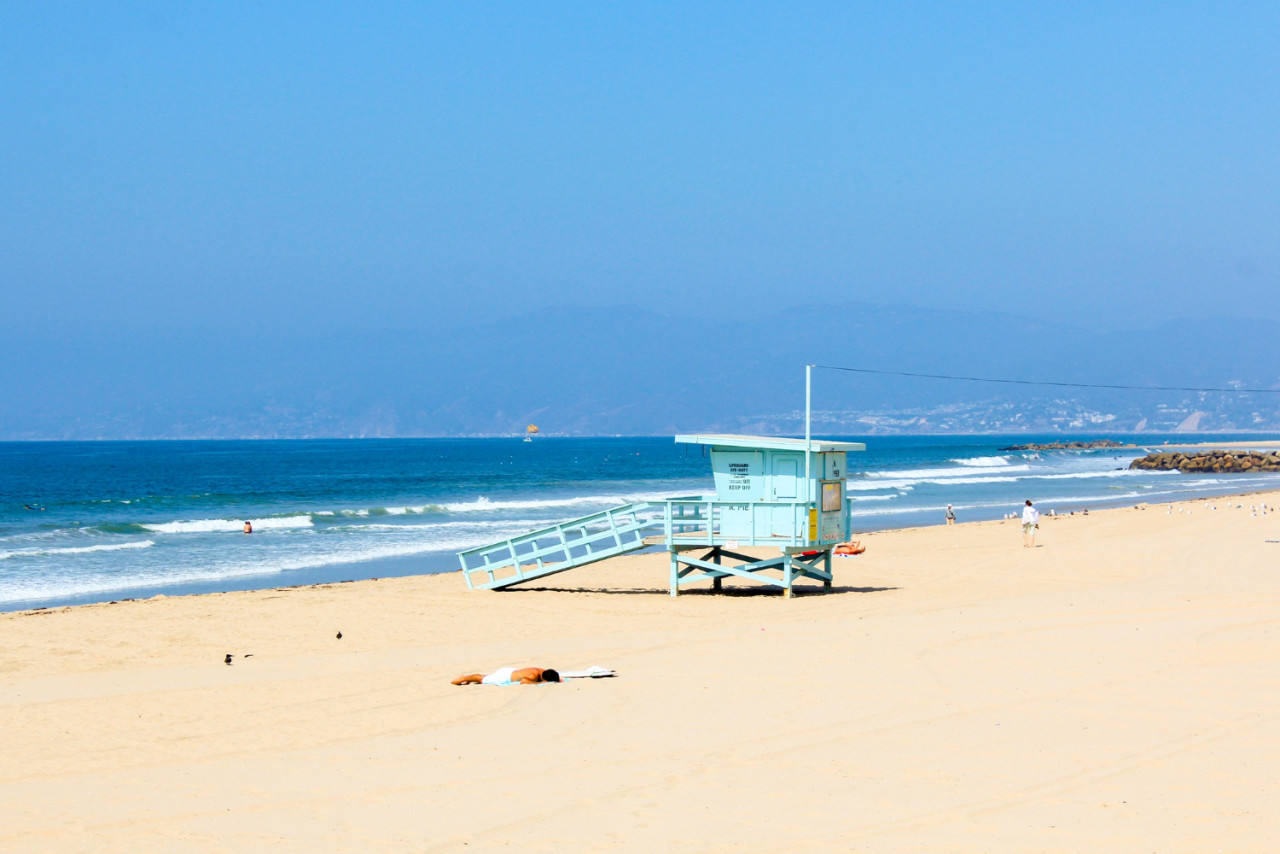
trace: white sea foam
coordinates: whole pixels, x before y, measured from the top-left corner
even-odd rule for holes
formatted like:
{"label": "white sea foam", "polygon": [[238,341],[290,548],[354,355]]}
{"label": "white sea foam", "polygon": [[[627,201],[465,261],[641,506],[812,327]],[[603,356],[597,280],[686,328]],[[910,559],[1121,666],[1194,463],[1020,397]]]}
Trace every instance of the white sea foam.
{"label": "white sea foam", "polygon": [[847,489],[854,491],[892,489],[905,492],[910,490],[915,486],[923,484],[944,485],[948,486],[959,485],[999,483],[1012,483],[1018,481],[1019,477],[999,477],[991,476],[963,477],[956,476],[941,478],[918,478],[910,480],[883,480],[876,483],[856,482],[850,482]]}
{"label": "white sea foam", "polygon": [[309,514],[280,517],[271,517],[259,519],[241,517],[237,519],[210,519],[148,524],[142,524],[142,528],[156,533],[169,534],[227,532],[241,532],[245,521],[249,521],[255,530],[301,528],[309,527],[314,524]]}
{"label": "white sea foam", "polygon": [[[243,550],[207,549],[178,568],[170,564],[133,567],[126,582],[107,574],[77,572],[63,574],[25,575],[14,584],[6,584],[0,595],[0,602],[18,602],[70,596],[106,594],[114,591],[189,583],[215,582],[219,579],[297,571],[390,558],[456,552],[488,544],[504,538],[524,534],[547,525],[549,520],[523,517],[514,519],[442,519],[437,522],[352,521],[327,528],[300,528],[296,533],[314,535],[293,541],[292,553],[274,549],[251,556]],[[192,530],[192,524],[201,524],[197,530],[240,530],[226,527],[227,520],[201,520],[178,530],[183,532]],[[615,505],[629,496],[609,496],[605,502]],[[538,510],[547,502],[522,502]],[[661,514],[641,512],[641,518],[656,518]],[[322,537],[321,532],[338,532],[335,538]],[[225,561],[234,553],[240,560]],[[589,498],[590,503],[603,503],[597,498]],[[373,541],[363,533],[374,533]],[[439,560],[430,565],[438,568]]]}
{"label": "white sea foam", "polygon": [[1178,475],[1178,471],[1168,471],[1150,472],[1138,470],[1119,469],[1104,471],[1035,475],[1027,479],[1055,480],[1062,479],[1119,478],[1145,478],[1153,475],[1157,476]]}
{"label": "white sea foam", "polygon": [[383,516],[424,515],[435,513],[463,514],[468,513],[489,513],[514,510],[531,511],[562,508],[587,507],[602,509],[628,503],[660,502],[676,496],[671,492],[632,494],[601,494],[552,499],[510,500],[494,500],[482,495],[473,500],[398,506],[320,511],[309,514],[316,519],[359,518]]}
{"label": "white sea foam", "polygon": [[846,491],[877,491],[890,490],[909,491],[913,482],[889,480],[870,481],[859,479],[851,479],[846,482]]}
{"label": "white sea foam", "polygon": [[460,530],[478,532],[501,531],[505,533],[513,529],[521,531],[532,530],[548,526],[547,519],[510,519],[487,521],[481,520],[395,523],[385,522],[354,523],[329,527],[329,531],[347,531],[354,532],[377,531],[409,532],[420,531],[455,531]]}
{"label": "white sea foam", "polygon": [[101,544],[89,546],[22,549],[9,551],[0,551],[0,560],[11,558],[47,556],[79,554],[148,548],[155,545],[154,541],[149,540],[121,543]]}
{"label": "white sea foam", "polygon": [[501,510],[532,510],[558,508],[595,506],[603,508],[627,503],[650,502],[659,502],[674,497],[669,493],[650,493],[644,494],[594,495],[555,499],[531,500],[492,500],[483,496],[471,501],[446,503],[441,505],[446,511],[454,513],[503,511]]}
{"label": "white sea foam", "polygon": [[495,537],[516,535],[524,530],[499,531],[486,533],[468,532],[395,543],[348,542],[324,551],[311,551],[290,556],[273,553],[259,560],[230,563],[193,561],[176,572],[171,564],[160,567],[137,566],[125,580],[108,573],[86,573],[27,574],[7,580],[0,592],[0,602],[11,603],[46,600],[71,596],[105,594],[117,591],[168,585],[209,582],[221,579],[258,575],[277,575],[281,573],[395,557],[406,557],[434,552],[458,551],[491,542]]}
{"label": "white sea foam", "polygon": [[987,467],[1006,466],[1010,464],[1009,458],[1001,456],[979,456],[981,457],[963,458],[954,459],[950,461],[962,466],[979,467]]}
{"label": "white sea foam", "polygon": [[1011,464],[991,465],[964,464],[958,467],[918,469],[893,470],[881,472],[867,472],[865,478],[873,480],[899,480],[952,478],[967,477],[977,474],[1005,474],[1031,471],[1031,467],[1023,464],[1015,465]]}
{"label": "white sea foam", "polygon": [[947,486],[958,485],[991,484],[998,483],[1014,483],[1024,479],[1034,479],[1034,477],[1025,478],[997,476],[979,476],[977,477],[967,477],[929,478],[916,481],[917,484],[945,485]]}
{"label": "white sea foam", "polygon": [[320,511],[310,514],[317,519],[340,518],[364,518],[372,516],[425,514],[434,511],[439,512],[443,509],[442,505],[434,504],[425,504],[416,506],[402,506],[348,509],[333,511]]}
{"label": "white sea foam", "polygon": [[1006,483],[1046,480],[1082,480],[1102,478],[1147,478],[1153,476],[1178,476],[1178,472],[1152,472],[1126,469],[1088,470],[1065,472],[1053,469],[1036,469],[1023,465],[1010,465],[1001,467],[977,467],[933,470],[925,469],[903,470],[868,474],[865,479],[857,478],[849,480],[846,488],[850,491],[865,491],[890,489],[907,490],[916,485],[925,484],[949,486]]}

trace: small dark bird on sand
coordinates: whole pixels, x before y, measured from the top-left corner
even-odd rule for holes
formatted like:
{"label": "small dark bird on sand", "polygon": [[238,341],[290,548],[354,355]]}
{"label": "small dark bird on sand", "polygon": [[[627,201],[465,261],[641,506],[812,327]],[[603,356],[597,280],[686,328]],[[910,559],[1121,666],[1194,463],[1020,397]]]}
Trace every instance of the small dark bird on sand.
{"label": "small dark bird on sand", "polygon": [[225,657],[224,662],[227,665],[231,665],[233,657],[229,652]]}
{"label": "small dark bird on sand", "polygon": [[343,636],[341,631],[338,631],[336,635],[336,639],[342,639]]}

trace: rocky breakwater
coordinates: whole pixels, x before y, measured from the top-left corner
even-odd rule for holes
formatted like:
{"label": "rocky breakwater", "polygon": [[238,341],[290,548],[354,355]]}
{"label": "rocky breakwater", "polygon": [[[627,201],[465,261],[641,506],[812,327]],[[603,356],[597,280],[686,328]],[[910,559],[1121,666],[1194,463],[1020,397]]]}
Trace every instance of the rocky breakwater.
{"label": "rocky breakwater", "polygon": [[1080,450],[1109,449],[1113,448],[1134,447],[1130,445],[1124,445],[1114,440],[1106,439],[1087,441],[1057,441],[1046,443],[1035,443],[1015,445],[999,448],[1000,452],[1015,451]]}
{"label": "rocky breakwater", "polygon": [[1227,473],[1280,472],[1280,452],[1206,450],[1187,452],[1156,452],[1131,462],[1129,469],[1162,470],[1176,470],[1188,473]]}

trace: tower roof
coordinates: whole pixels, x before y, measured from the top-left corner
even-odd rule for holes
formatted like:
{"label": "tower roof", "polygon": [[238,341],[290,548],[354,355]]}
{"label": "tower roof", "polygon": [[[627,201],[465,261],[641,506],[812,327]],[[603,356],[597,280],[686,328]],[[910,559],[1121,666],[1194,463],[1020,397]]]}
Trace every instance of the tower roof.
{"label": "tower roof", "polygon": [[[726,448],[787,450],[803,452],[806,446],[806,440],[802,438],[774,437],[724,434],[675,435],[675,442],[705,445]],[[816,453],[842,451],[864,451],[866,446],[862,443],[834,441],[814,438],[808,441],[810,450]]]}

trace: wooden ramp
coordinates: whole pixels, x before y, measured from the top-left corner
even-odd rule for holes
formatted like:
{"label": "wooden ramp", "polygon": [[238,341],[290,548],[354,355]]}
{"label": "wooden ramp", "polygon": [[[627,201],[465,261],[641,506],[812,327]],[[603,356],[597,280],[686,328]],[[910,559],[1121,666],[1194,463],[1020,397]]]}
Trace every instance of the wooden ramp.
{"label": "wooden ramp", "polygon": [[645,530],[661,529],[664,523],[662,516],[653,517],[651,512],[660,508],[646,503],[631,503],[458,553],[462,571],[470,589],[499,589],[568,570],[647,547]]}

